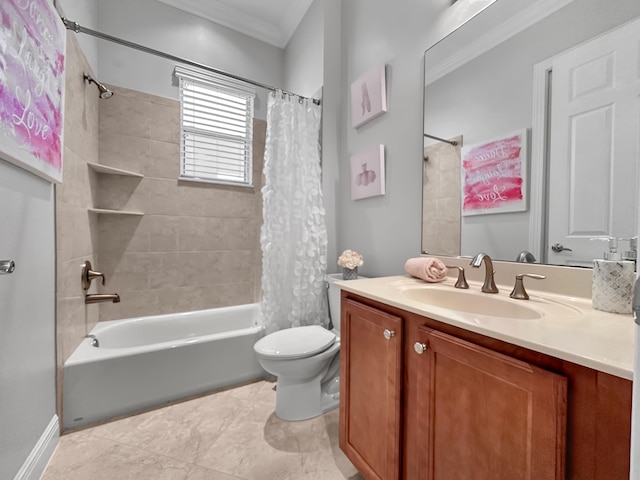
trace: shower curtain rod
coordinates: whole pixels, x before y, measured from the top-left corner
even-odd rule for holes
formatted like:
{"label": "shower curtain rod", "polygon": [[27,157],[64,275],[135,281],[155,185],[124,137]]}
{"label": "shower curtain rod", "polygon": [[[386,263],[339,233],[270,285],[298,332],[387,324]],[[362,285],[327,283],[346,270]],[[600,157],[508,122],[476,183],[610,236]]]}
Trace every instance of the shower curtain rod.
{"label": "shower curtain rod", "polygon": [[458,142],[445,139],[425,133],[424,132],[424,137],[430,138],[435,140],[449,144],[453,146],[457,146],[458,144]]}
{"label": "shower curtain rod", "polygon": [[67,30],[72,30],[76,33],[83,33],[137,50],[167,59],[178,63],[182,63],[224,76],[262,88],[275,92],[282,91],[284,94],[296,96],[302,99],[309,99],[319,105],[321,100],[315,98],[307,97],[290,92],[265,84],[239,76],[193,61],[157,50],[138,44],[94,30],[82,26],[77,22],[71,21],[65,17],[60,17]]}

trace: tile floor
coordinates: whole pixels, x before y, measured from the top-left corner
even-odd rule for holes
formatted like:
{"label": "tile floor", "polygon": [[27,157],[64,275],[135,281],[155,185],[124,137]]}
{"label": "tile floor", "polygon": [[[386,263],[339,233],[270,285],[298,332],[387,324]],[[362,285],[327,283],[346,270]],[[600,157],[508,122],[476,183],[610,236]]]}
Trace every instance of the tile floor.
{"label": "tile floor", "polygon": [[41,480],[268,480],[363,480],[361,476],[338,447],[338,410],[307,421],[287,422],[278,419],[274,414],[275,398],[274,383],[261,381],[62,436],[59,444]]}

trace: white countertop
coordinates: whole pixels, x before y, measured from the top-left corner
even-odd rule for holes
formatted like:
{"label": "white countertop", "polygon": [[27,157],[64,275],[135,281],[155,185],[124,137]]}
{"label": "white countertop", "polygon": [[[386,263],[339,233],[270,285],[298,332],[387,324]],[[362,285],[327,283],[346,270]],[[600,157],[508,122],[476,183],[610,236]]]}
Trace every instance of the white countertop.
{"label": "white countertop", "polygon": [[[434,285],[406,275],[335,282],[336,286],[347,291],[445,323],[597,370],[627,379],[633,380],[634,338],[634,323],[632,315],[611,314],[593,309],[589,299],[550,294],[546,292],[539,292],[527,286],[530,300],[515,300],[508,297],[512,286],[499,285],[499,294],[485,294],[480,292],[481,283],[470,282],[469,297],[472,302],[476,295],[492,295],[509,302],[518,302],[541,313],[539,318],[518,319],[493,317],[489,315],[468,313],[437,307],[409,298],[403,291],[422,285]],[[438,285],[442,288],[455,290],[453,279],[449,278]]]}

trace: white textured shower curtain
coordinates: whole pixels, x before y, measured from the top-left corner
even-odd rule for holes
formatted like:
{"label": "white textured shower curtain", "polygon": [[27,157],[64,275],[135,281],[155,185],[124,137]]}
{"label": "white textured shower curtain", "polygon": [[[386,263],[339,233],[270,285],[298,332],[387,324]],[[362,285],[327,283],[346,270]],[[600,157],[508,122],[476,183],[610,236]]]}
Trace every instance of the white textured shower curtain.
{"label": "white textured shower curtain", "polygon": [[319,147],[321,108],[312,101],[274,91],[268,98],[267,132],[264,162],[265,185],[262,190],[263,198],[263,223],[261,231],[262,263],[262,291],[261,314],[267,333],[286,328],[304,325],[327,325],[327,302],[324,280],[326,269],[327,236],[321,182],[321,169]]}

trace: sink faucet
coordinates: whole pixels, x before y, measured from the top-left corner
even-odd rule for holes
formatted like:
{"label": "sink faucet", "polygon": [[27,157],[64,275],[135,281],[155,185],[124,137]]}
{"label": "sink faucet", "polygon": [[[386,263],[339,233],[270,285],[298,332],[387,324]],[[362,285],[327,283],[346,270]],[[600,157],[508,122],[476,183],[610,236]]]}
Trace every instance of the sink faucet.
{"label": "sink faucet", "polygon": [[516,259],[517,262],[526,263],[535,263],[536,261],[535,257],[534,256],[531,252],[524,250],[518,254],[518,255]]}
{"label": "sink faucet", "polygon": [[498,293],[498,289],[495,283],[494,279],[494,275],[493,264],[491,259],[489,255],[484,253],[479,253],[471,260],[470,265],[474,268],[479,268],[484,260],[485,266],[485,279],[481,291],[487,293]]}

